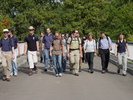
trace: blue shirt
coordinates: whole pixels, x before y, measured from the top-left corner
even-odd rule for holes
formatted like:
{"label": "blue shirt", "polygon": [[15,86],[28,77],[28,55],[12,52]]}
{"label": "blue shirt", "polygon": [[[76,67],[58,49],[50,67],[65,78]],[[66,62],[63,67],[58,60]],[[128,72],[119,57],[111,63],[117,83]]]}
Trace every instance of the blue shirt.
{"label": "blue shirt", "polygon": [[126,52],[126,45],[128,42],[123,40],[122,42],[120,41],[118,42],[117,40],[116,44],[118,45],[117,49],[117,53],[121,53]]}
{"label": "blue shirt", "polygon": [[42,43],[46,44],[45,45],[44,48],[47,49],[49,49],[53,40],[54,37],[52,33],[49,34],[51,35],[46,34],[43,38]]}
{"label": "blue shirt", "polygon": [[6,38],[2,38],[1,41],[0,46],[2,49],[2,51],[12,51],[12,47],[14,47],[14,41],[10,38],[4,39]]}
{"label": "blue shirt", "polygon": [[[111,44],[112,44],[112,42],[111,39],[108,37],[101,38],[101,39],[100,38],[98,39],[98,44],[99,44],[99,47],[100,49],[109,49]],[[108,38],[108,39],[107,39]],[[100,40],[99,39],[100,39]]]}

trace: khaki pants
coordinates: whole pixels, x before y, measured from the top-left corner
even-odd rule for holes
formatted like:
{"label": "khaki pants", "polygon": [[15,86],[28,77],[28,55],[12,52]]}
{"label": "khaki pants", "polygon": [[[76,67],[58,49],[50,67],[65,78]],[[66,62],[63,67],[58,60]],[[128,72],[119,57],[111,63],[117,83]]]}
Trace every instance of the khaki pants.
{"label": "khaki pants", "polygon": [[70,63],[71,67],[70,65],[71,69],[73,68],[73,73],[78,73],[79,69],[79,50],[73,50],[75,51],[71,51],[70,54],[70,61],[71,65]]}
{"label": "khaki pants", "polygon": [[32,68],[30,69],[34,68],[34,64],[36,64],[38,62],[37,57],[36,51],[28,51],[28,56],[29,68]]}
{"label": "khaki pants", "polygon": [[4,76],[5,74],[7,78],[10,78],[10,68],[12,59],[12,55],[11,51],[8,52],[2,51],[2,64],[4,71]]}
{"label": "khaki pants", "polygon": [[127,55],[124,51],[124,53],[118,53],[118,59],[119,67],[122,66],[122,73],[125,74],[126,74],[127,68]]}

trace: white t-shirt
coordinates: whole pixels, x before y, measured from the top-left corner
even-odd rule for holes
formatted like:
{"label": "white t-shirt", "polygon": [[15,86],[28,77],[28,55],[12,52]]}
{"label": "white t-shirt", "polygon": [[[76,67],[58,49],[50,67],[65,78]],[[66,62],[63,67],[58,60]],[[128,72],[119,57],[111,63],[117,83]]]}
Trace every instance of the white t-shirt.
{"label": "white t-shirt", "polygon": [[96,49],[96,44],[95,40],[89,41],[90,40],[86,40],[84,44],[84,48],[86,49],[86,52],[94,52],[95,47]]}

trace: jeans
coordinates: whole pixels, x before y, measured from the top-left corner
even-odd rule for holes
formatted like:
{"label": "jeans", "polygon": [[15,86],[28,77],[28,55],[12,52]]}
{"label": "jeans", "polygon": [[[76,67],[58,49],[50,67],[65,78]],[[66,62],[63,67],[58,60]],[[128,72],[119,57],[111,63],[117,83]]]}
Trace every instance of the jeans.
{"label": "jeans", "polygon": [[62,55],[62,66],[63,70],[66,70],[66,63],[67,59],[67,55],[66,52],[64,58]]}
{"label": "jeans", "polygon": [[99,49],[99,51],[101,58],[102,70],[106,70],[108,67],[109,62],[110,58],[110,53],[109,49]]}
{"label": "jeans", "polygon": [[53,55],[53,59],[55,71],[55,74],[59,74],[62,73],[62,64],[61,63],[62,59],[62,55]]}
{"label": "jeans", "polygon": [[13,75],[13,74],[17,74],[18,70],[17,69],[17,52],[18,54],[17,49],[14,49],[14,56],[15,56],[14,60],[12,60],[10,73]]}
{"label": "jeans", "polygon": [[40,47],[40,60],[41,62],[44,58],[44,54],[42,50],[42,47]]}
{"label": "jeans", "polygon": [[44,61],[45,67],[46,70],[48,67],[48,63],[49,61],[48,60],[50,59],[50,66],[52,69],[53,65],[53,60],[51,56],[50,55],[50,49],[44,49],[44,55],[45,59],[44,57],[45,63]]}
{"label": "jeans", "polygon": [[90,70],[93,70],[93,62],[94,56],[94,52],[87,52],[86,55],[87,60],[88,64]]}

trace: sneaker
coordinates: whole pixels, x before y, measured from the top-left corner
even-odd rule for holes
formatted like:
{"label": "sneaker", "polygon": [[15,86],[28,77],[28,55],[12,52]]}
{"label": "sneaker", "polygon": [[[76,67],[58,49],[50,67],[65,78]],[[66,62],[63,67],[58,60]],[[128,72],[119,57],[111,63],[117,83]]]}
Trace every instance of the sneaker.
{"label": "sneaker", "polygon": [[7,79],[5,74],[2,78],[3,82],[4,81]]}
{"label": "sneaker", "polygon": [[30,71],[28,75],[30,76],[34,75],[33,74],[32,70],[31,73]]}
{"label": "sneaker", "polygon": [[49,70],[52,71],[53,71],[53,67],[50,67]]}
{"label": "sneaker", "polygon": [[62,77],[62,73],[61,74],[60,72],[59,77]]}
{"label": "sneaker", "polygon": [[105,70],[102,70],[102,74],[105,74]]}
{"label": "sneaker", "polygon": [[118,68],[117,73],[120,74],[120,69],[119,70]]}
{"label": "sneaker", "polygon": [[54,76],[58,77],[60,75],[57,74]]}
{"label": "sneaker", "polygon": [[13,76],[13,73],[11,73],[10,76]]}
{"label": "sneaker", "polygon": [[7,78],[6,81],[9,82],[10,82],[10,78]]}
{"label": "sneaker", "polygon": [[126,74],[123,74],[123,76],[126,76]]}
{"label": "sneaker", "polygon": [[79,67],[79,72],[81,72],[81,67]]}
{"label": "sneaker", "polygon": [[79,74],[77,73],[75,73],[75,76],[79,76]]}
{"label": "sneaker", "polygon": [[47,72],[47,69],[44,69],[45,72]]}
{"label": "sneaker", "polygon": [[15,73],[14,76],[17,76],[17,73]]}
{"label": "sneaker", "polygon": [[108,69],[106,67],[105,71],[108,72]]}

